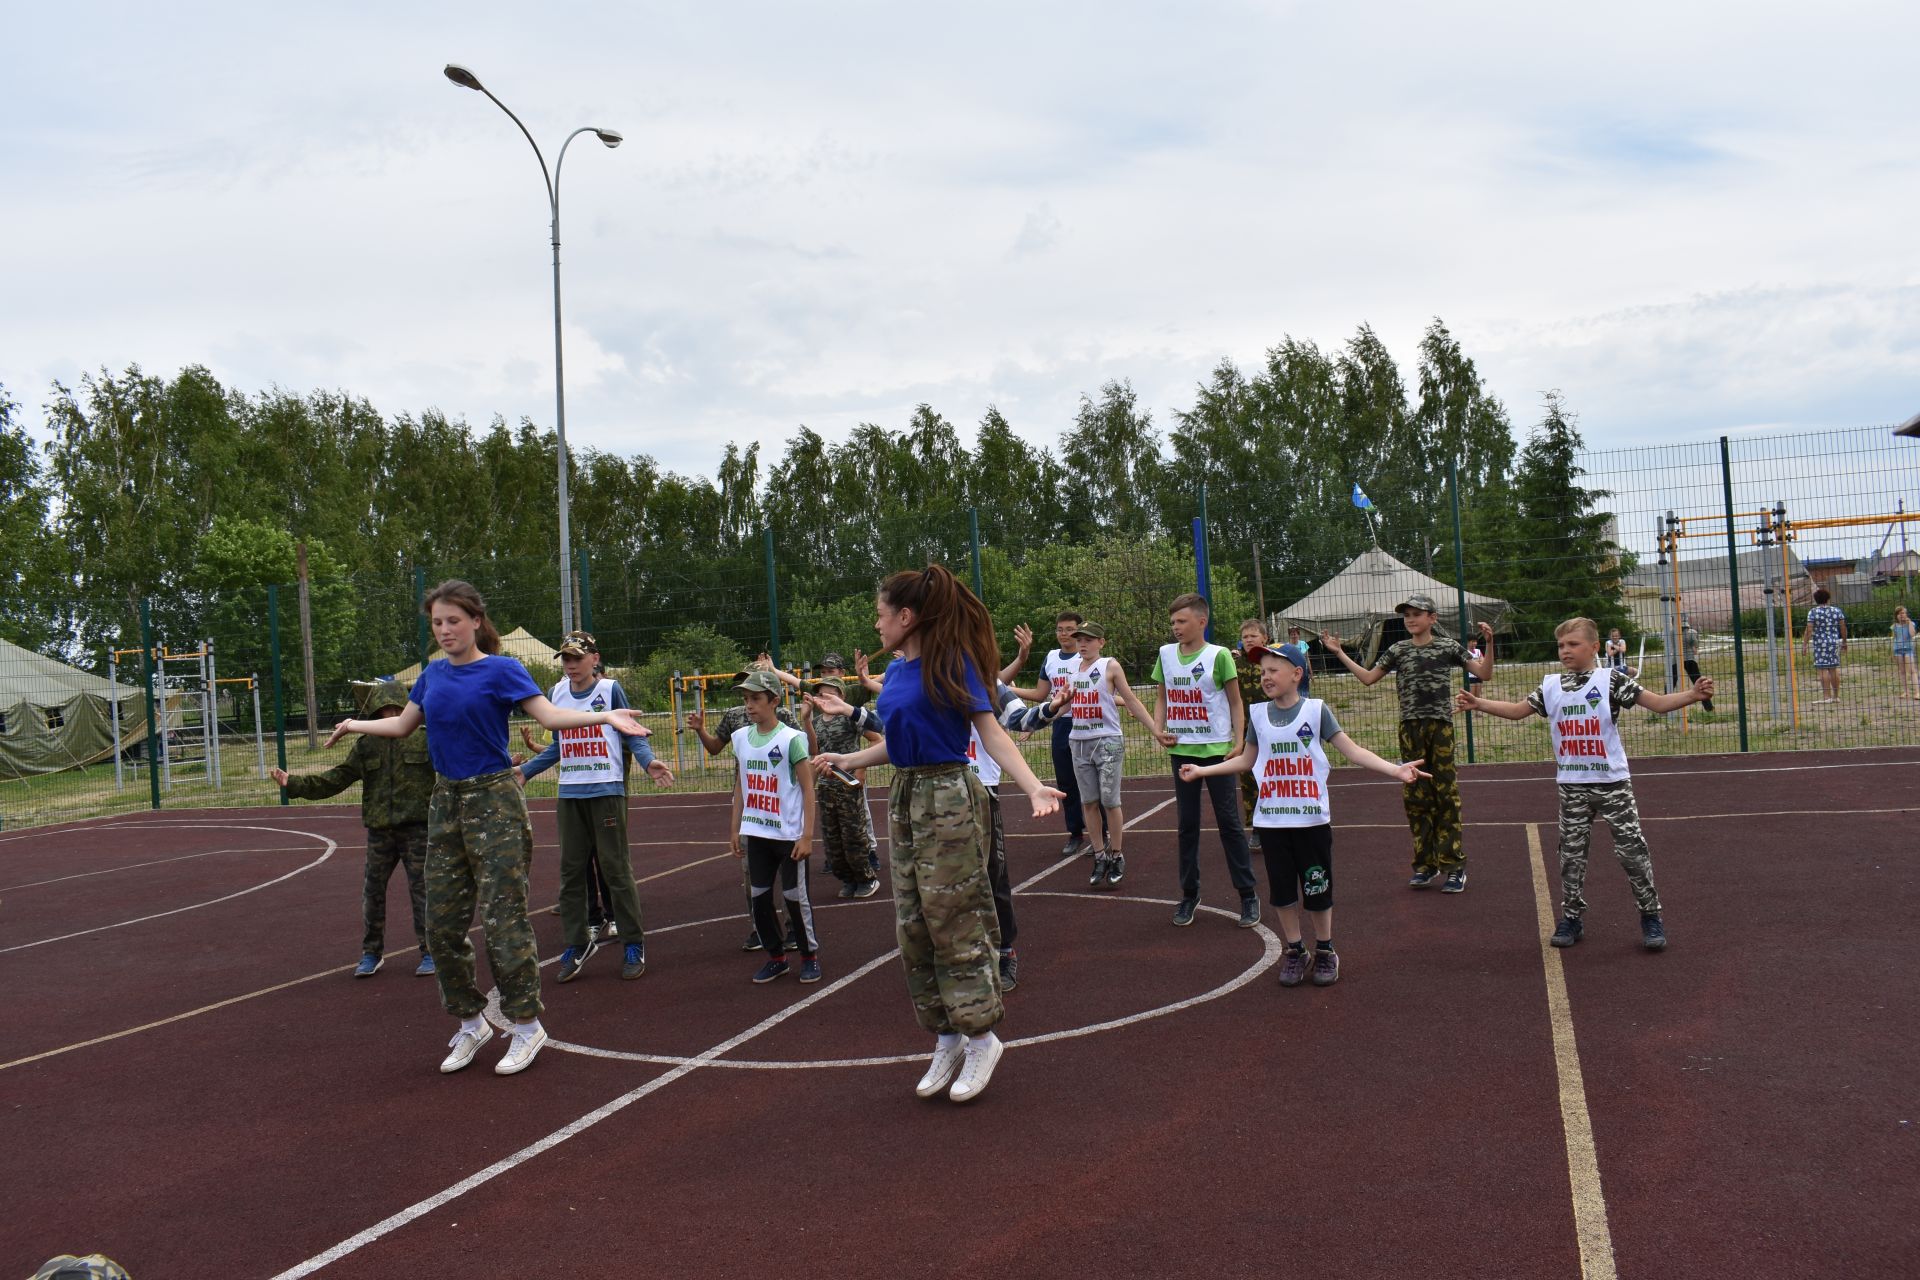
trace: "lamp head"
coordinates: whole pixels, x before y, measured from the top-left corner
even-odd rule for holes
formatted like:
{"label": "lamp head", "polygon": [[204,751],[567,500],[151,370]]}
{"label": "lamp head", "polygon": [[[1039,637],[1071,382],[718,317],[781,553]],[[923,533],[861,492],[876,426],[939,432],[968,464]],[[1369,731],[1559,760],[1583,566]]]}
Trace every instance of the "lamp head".
{"label": "lamp head", "polygon": [[470,70],[457,64],[447,64],[444,69],[444,75],[455,84],[465,88],[478,91],[482,90],[481,82]]}
{"label": "lamp head", "polygon": [[624,140],[623,136],[618,130],[599,128],[595,128],[596,135],[609,149],[618,147]]}

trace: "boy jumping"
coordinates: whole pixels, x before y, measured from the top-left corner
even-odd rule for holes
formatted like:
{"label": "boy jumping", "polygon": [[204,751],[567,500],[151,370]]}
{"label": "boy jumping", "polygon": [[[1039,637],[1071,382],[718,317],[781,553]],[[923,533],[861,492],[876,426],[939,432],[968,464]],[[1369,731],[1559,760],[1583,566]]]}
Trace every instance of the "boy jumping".
{"label": "boy jumping", "polygon": [[1476,660],[1457,640],[1433,634],[1437,608],[1430,597],[1416,592],[1397,606],[1409,636],[1381,651],[1371,668],[1363,667],[1342,650],[1339,636],[1323,632],[1321,641],[1364,686],[1379,682],[1390,671],[1396,675],[1400,714],[1399,742],[1401,758],[1423,760],[1432,777],[1403,786],[1403,803],[1414,841],[1410,887],[1422,890],[1444,875],[1443,893],[1463,892],[1468,878],[1462,845],[1460,796],[1454,759],[1454,731],[1448,669],[1459,666],[1481,681],[1490,680],[1494,664],[1493,635],[1489,624],[1477,624],[1484,651]]}
{"label": "boy jumping", "polygon": [[1563,673],[1549,674],[1525,702],[1496,701],[1463,690],[1456,699],[1457,707],[1518,721],[1536,713],[1549,720],[1555,751],[1559,797],[1559,854],[1563,886],[1562,915],[1550,944],[1568,948],[1582,939],[1585,904],[1583,889],[1594,821],[1605,821],[1613,832],[1615,852],[1628,877],[1641,915],[1643,947],[1661,951],[1666,945],[1661,909],[1618,727],[1618,712],[1633,705],[1664,714],[1712,697],[1713,681],[1703,677],[1687,690],[1663,694],[1644,689],[1621,669],[1598,666],[1600,640],[1596,623],[1581,616],[1560,624],[1555,631]]}

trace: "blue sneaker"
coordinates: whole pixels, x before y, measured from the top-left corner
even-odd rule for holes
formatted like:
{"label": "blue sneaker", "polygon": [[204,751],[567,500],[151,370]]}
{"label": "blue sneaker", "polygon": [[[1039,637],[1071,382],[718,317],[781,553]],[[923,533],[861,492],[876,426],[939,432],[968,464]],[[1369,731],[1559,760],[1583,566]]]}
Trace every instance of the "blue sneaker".
{"label": "blue sneaker", "polygon": [[435,963],[431,955],[424,952],[415,971],[415,976],[434,976],[437,971]]}
{"label": "blue sneaker", "polygon": [[383,966],[383,956],[367,953],[362,955],[353,972],[354,978],[368,978],[372,976]]}
{"label": "blue sneaker", "polygon": [[822,976],[822,970],[817,956],[811,956],[802,958],[799,980],[802,983],[812,983],[820,981]]}
{"label": "blue sneaker", "polygon": [[621,979],[626,980],[636,979],[644,974],[646,967],[643,945],[636,943],[625,944]]}
{"label": "blue sneaker", "polygon": [[757,984],[761,984],[771,982],[787,974],[791,970],[788,962],[783,958],[774,958],[768,960],[752,977],[752,981]]}
{"label": "blue sneaker", "polygon": [[569,947],[563,951],[559,961],[557,980],[563,984],[577,977],[588,958],[598,949],[592,941],[582,947]]}

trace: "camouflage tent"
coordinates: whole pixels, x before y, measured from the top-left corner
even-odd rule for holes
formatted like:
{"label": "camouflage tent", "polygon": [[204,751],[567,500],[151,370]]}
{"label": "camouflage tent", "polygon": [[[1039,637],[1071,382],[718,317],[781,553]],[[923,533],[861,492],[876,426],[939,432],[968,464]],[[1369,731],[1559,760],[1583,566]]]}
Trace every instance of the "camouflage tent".
{"label": "camouflage tent", "polygon": [[[1396,606],[1415,593],[1430,596],[1438,606],[1440,632],[1451,635],[1457,626],[1459,596],[1455,589],[1396,559],[1376,545],[1356,558],[1320,587],[1281,611],[1272,620],[1275,636],[1285,636],[1287,626],[1300,626],[1310,637],[1326,630],[1342,636],[1349,653],[1370,663],[1392,624],[1397,628]],[[1508,602],[1469,591],[1464,594],[1470,623],[1488,622],[1497,633],[1511,628],[1511,608]]]}
{"label": "camouflage tent", "polygon": [[0,640],[0,778],[49,773],[111,759],[113,750],[112,706],[119,701],[122,750],[145,739],[145,710],[138,686],[114,685],[102,677]]}

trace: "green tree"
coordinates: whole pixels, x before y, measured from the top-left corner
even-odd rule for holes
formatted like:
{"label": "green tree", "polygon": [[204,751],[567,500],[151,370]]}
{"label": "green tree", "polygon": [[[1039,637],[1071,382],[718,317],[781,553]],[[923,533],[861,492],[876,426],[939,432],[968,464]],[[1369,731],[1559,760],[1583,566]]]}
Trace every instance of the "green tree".
{"label": "green tree", "polygon": [[48,494],[33,442],[16,422],[19,406],[0,385],[0,637],[38,651],[54,645],[62,619],[55,587],[54,545],[46,536]]}
{"label": "green tree", "polygon": [[1060,455],[1066,479],[1068,521],[1073,533],[1111,530],[1130,537],[1142,537],[1154,531],[1161,518],[1159,497],[1165,479],[1159,434],[1148,411],[1141,409],[1131,383],[1118,380],[1104,384],[1098,400],[1082,395],[1074,425],[1061,442]]}
{"label": "green tree", "polygon": [[736,672],[744,668],[750,656],[740,644],[714,627],[704,624],[691,624],[668,631],[643,663],[621,681],[632,703],[644,710],[661,711],[671,707],[671,678],[674,674],[719,673]]}
{"label": "green tree", "polygon": [[[280,585],[282,628],[282,668],[293,706],[305,697],[296,602],[297,540],[287,531],[267,523],[219,516],[199,543],[187,590],[198,627],[187,636],[169,635],[160,638],[177,649],[207,637],[213,638],[218,669],[230,676],[269,672],[271,659],[266,628],[266,587]],[[407,650],[370,652],[359,633],[357,591],[328,547],[315,539],[307,542],[316,683],[323,692],[322,705],[343,705],[347,680],[387,675],[408,664]]]}

